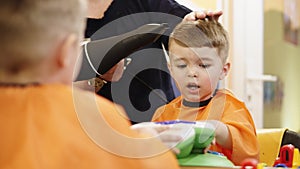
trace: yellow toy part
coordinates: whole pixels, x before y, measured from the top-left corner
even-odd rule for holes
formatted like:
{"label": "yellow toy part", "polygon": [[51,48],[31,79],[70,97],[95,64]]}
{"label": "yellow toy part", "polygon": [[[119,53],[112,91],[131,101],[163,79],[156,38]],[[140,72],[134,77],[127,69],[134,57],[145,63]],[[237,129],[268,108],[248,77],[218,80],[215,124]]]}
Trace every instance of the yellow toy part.
{"label": "yellow toy part", "polygon": [[273,166],[275,160],[279,153],[282,141],[283,136],[285,132],[288,129],[284,128],[275,129],[271,128],[273,129],[257,129],[257,136],[259,144],[260,152],[260,158],[259,162],[267,164],[267,166]]}
{"label": "yellow toy part", "polygon": [[293,161],[293,168],[296,168],[300,166],[300,160],[299,153],[299,149],[295,148],[294,150]]}

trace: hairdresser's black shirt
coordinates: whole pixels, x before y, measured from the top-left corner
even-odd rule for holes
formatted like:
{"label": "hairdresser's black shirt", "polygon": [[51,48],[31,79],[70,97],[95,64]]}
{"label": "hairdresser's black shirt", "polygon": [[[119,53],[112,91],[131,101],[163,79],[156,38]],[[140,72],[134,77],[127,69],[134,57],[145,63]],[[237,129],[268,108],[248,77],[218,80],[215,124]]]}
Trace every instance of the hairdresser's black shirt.
{"label": "hairdresser's black shirt", "polygon": [[[157,108],[162,105],[165,104],[174,99],[174,94],[171,82],[171,78],[168,72],[166,62],[161,47],[161,42],[167,43],[168,36],[166,36],[161,38],[153,44],[146,47],[136,52],[129,56],[132,60],[125,70],[124,74],[119,82],[109,83],[104,86],[99,92],[98,94],[103,96],[123,106],[125,109],[130,119],[133,123],[145,121],[149,121]],[[105,38],[128,32],[148,23],[168,23],[169,26],[168,35],[176,25],[183,17],[191,11],[191,10],[179,4],[173,0],[114,0],[111,5],[105,13],[104,18],[100,19],[88,19],[85,35],[93,40]]]}

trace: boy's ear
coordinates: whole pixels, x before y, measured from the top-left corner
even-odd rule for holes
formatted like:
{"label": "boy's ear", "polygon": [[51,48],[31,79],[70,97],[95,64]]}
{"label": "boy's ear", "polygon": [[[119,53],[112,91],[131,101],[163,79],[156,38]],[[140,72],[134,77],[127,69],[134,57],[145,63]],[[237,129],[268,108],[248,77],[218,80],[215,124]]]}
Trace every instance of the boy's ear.
{"label": "boy's ear", "polygon": [[57,63],[59,67],[66,67],[70,65],[68,64],[72,64],[72,59],[75,59],[76,56],[75,56],[77,48],[77,36],[74,34],[70,34],[63,40],[60,47],[59,48],[57,55]]}
{"label": "boy's ear", "polygon": [[227,75],[230,69],[230,65],[231,66],[229,62],[228,62],[224,64],[222,70],[221,74],[219,78],[219,80],[223,80]]}

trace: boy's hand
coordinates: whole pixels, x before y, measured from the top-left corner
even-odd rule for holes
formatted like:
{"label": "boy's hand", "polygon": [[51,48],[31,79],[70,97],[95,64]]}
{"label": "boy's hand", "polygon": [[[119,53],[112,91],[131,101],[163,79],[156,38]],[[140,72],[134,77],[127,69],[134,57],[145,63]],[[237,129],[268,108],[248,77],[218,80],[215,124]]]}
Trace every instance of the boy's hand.
{"label": "boy's hand", "polygon": [[205,148],[204,153],[207,153],[210,149],[212,145],[216,145],[216,139],[214,138],[209,146]]}
{"label": "boy's hand", "polygon": [[232,139],[228,129],[227,125],[220,121],[216,120],[205,120],[207,121],[202,121],[209,124],[215,128],[215,140],[218,145],[220,145],[225,148],[231,150],[232,148]]}
{"label": "boy's hand", "polygon": [[160,140],[176,154],[180,154],[180,150],[175,147],[177,144],[183,140],[182,133],[178,132],[177,133],[178,129],[171,126],[165,125],[161,125],[155,124],[151,122],[144,122],[146,123],[142,123],[131,126],[131,128],[141,134],[145,134],[151,136],[156,137]]}
{"label": "boy's hand", "polygon": [[221,11],[194,11],[190,13],[185,16],[183,20],[188,21],[194,21],[198,19],[203,19],[207,17],[211,17],[210,18],[215,20],[218,21],[219,17],[224,13]]}

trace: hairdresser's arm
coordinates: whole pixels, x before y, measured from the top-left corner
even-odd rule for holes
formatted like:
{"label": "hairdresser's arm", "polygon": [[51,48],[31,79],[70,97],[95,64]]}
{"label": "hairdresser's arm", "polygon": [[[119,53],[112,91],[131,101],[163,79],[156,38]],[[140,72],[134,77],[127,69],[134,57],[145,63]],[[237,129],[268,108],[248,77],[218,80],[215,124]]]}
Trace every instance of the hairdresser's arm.
{"label": "hairdresser's arm", "polygon": [[119,81],[123,74],[124,70],[124,59],[123,59],[119,62],[108,71],[100,77],[107,81],[109,81],[114,82]]}

